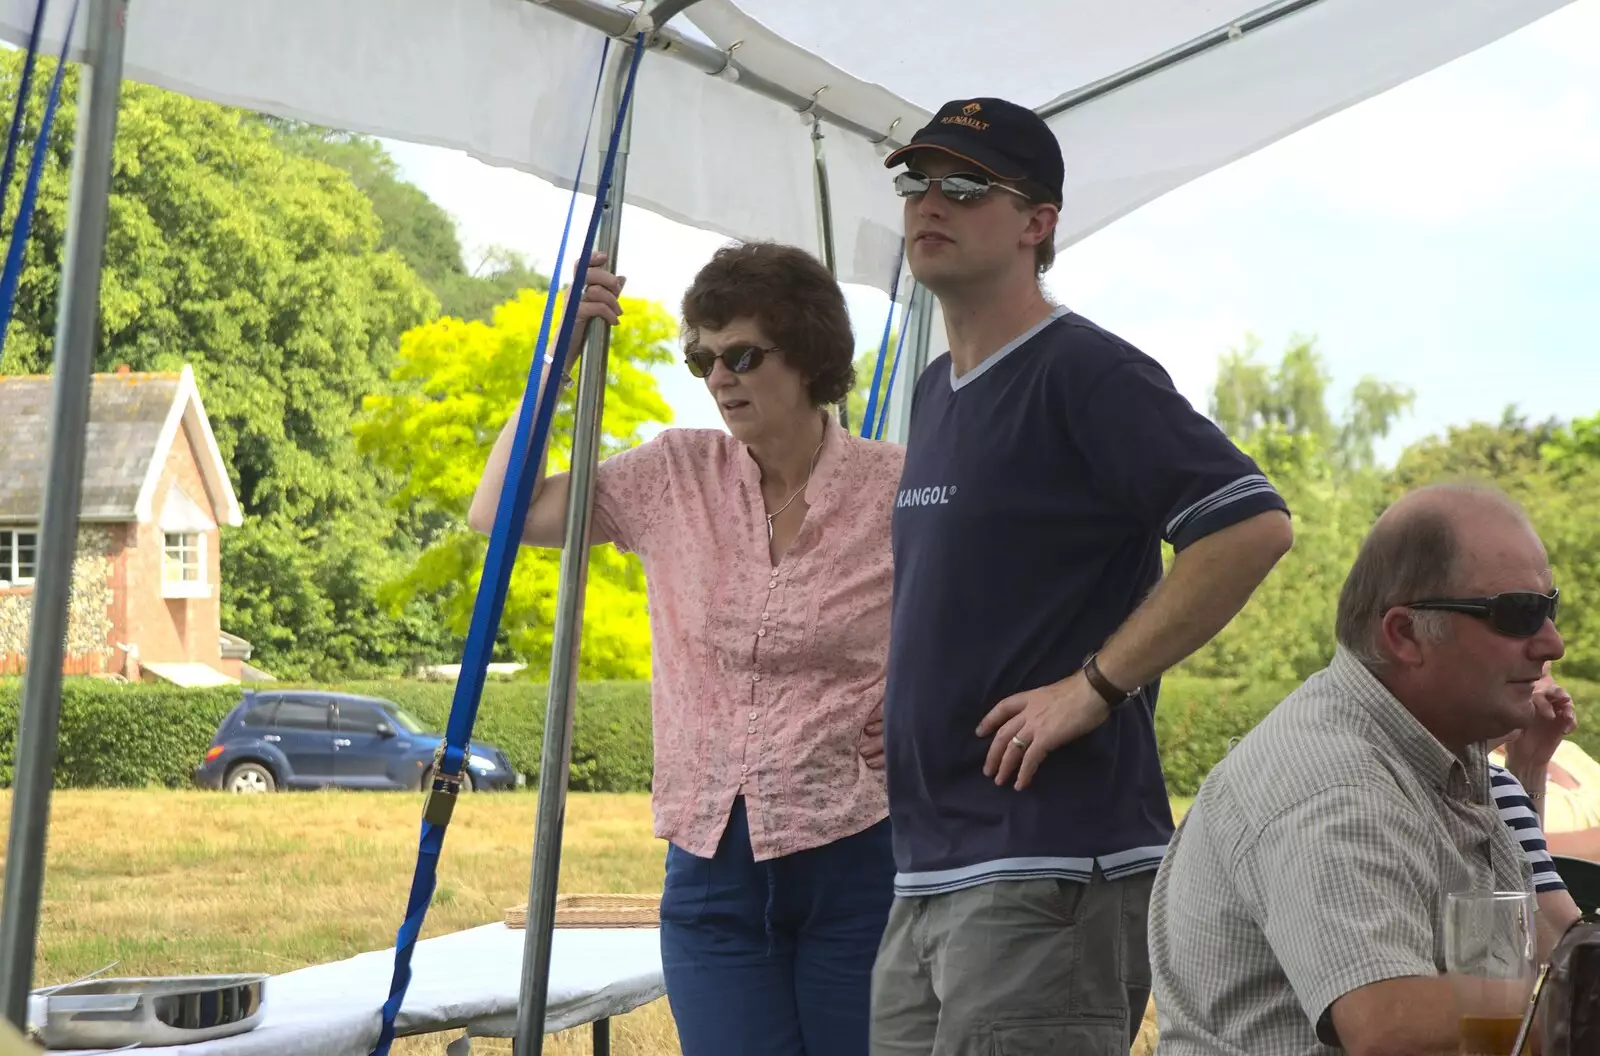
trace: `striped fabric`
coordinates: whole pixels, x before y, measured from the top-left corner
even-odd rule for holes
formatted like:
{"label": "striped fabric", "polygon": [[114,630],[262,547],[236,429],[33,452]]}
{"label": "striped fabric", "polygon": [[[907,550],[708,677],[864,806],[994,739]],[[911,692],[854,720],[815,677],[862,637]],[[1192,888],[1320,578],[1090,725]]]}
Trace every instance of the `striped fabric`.
{"label": "striped fabric", "polygon": [[1532,870],[1534,884],[1536,893],[1566,890],[1552,859],[1532,801],[1519,781],[1508,770],[1491,762],[1489,766],[1492,793],[1501,818],[1522,846],[1524,854]]}

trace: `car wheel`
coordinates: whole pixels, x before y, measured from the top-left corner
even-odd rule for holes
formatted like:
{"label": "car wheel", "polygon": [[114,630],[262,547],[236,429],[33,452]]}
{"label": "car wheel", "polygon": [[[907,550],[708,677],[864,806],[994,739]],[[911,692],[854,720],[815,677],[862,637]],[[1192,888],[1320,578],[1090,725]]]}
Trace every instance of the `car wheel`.
{"label": "car wheel", "polygon": [[237,794],[249,794],[270,793],[276,791],[276,782],[270,770],[260,764],[252,763],[242,763],[229,770],[224,782],[224,787],[227,791]]}

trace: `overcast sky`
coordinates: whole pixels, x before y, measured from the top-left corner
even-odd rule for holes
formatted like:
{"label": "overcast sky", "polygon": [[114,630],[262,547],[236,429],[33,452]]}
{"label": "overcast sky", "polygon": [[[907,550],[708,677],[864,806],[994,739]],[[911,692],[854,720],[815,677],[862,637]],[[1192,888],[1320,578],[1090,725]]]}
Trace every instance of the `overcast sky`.
{"label": "overcast sky", "polygon": [[[1130,340],[1164,363],[1186,395],[1204,411],[1217,356],[1253,332],[1274,355],[1294,333],[1315,334],[1334,374],[1337,400],[1365,373],[1406,385],[1418,393],[1415,407],[1383,450],[1391,456],[1405,443],[1454,423],[1496,418],[1509,402],[1535,417],[1587,415],[1600,410],[1600,343],[1593,319],[1600,300],[1600,0],[1580,0],[1512,36],[1328,119],[1161,198],[1062,253],[1047,282],[1053,296]],[[568,196],[534,177],[484,165],[457,151],[389,142],[406,176],[457,217],[468,251],[491,243],[511,246],[548,269],[553,260]],[[724,239],[630,208],[624,215],[621,255],[631,294],[662,300],[673,310],[695,271]],[[662,388],[681,425],[721,426],[704,386],[676,367],[662,373]],[[859,340],[876,345],[888,300],[874,290],[848,289]]]}

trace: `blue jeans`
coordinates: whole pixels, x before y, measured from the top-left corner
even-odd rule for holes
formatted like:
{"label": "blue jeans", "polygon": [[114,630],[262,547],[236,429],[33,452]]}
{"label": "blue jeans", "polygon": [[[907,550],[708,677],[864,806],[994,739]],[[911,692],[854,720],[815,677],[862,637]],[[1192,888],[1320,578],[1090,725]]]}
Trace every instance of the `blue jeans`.
{"label": "blue jeans", "polygon": [[753,860],[743,797],[736,799],[714,859],[698,858],[669,843],[661,915],[661,947],[665,981],[684,1056],[866,1056],[868,1049],[872,969],[893,899],[894,866],[888,821],[821,847],[758,863]]}

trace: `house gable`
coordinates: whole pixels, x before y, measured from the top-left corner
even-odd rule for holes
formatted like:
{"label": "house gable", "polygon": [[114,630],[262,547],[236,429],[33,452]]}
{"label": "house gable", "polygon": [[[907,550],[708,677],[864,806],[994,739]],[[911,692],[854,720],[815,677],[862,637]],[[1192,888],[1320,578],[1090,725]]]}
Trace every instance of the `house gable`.
{"label": "house gable", "polygon": [[[156,490],[179,436],[191,447],[205,483],[204,494],[190,497],[207,505],[218,525],[239,526],[242,513],[198,392],[191,366],[177,373],[119,373],[94,375],[91,386],[80,520],[86,523],[149,523],[159,502]],[[36,525],[42,515],[53,404],[53,380],[48,376],[0,376],[0,526]]]}
{"label": "house gable", "polygon": [[[181,436],[190,447],[204,482],[207,500],[216,523],[237,528],[242,522],[242,513],[208,418],[205,414],[191,368],[186,365],[180,377],[177,392],[158,436],[139,491],[134,511],[138,522],[147,523],[153,519],[160,485],[175,444]],[[198,500],[201,496],[187,496],[191,500]]]}

